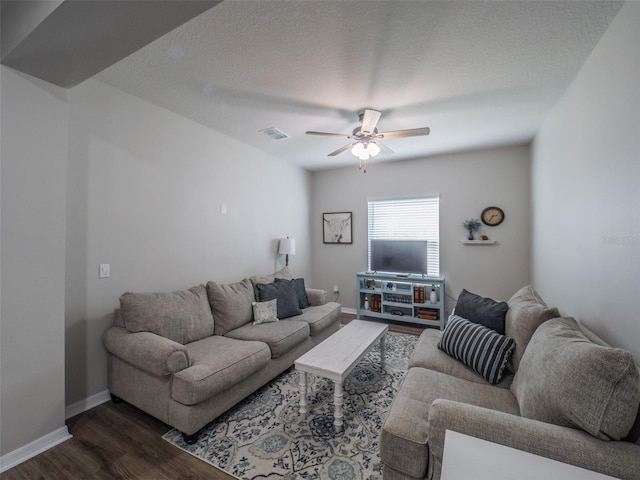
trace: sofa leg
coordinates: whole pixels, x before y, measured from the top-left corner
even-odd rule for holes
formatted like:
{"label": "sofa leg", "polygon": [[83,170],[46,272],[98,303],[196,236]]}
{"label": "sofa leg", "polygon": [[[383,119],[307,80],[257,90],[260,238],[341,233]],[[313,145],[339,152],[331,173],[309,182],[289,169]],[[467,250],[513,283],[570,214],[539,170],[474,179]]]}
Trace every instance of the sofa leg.
{"label": "sofa leg", "polygon": [[110,393],[110,395],[112,402],[118,404],[116,403],[121,403],[123,400],[112,393]]}
{"label": "sofa leg", "polygon": [[188,445],[192,445],[196,443],[200,437],[201,431],[198,431],[194,433],[189,435],[183,433],[183,438],[184,442]]}

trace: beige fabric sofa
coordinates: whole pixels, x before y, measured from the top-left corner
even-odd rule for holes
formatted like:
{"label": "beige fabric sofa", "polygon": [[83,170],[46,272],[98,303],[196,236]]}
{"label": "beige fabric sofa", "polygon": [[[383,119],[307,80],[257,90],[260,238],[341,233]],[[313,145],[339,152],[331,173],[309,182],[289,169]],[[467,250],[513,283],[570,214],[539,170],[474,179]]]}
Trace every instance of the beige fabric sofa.
{"label": "beige fabric sofa", "polygon": [[120,297],[121,308],[116,312],[114,325],[105,332],[103,342],[108,354],[108,386],[112,396],[125,401],[183,432],[186,441],[193,444],[200,429],[241,400],[291,366],[297,358],[339,329],[340,304],[326,301],[326,290],[305,289],[310,306],[303,309],[301,314],[272,323],[253,324],[252,303],[255,299],[256,285],[272,283],[276,278],[291,279],[290,271],[286,268],[272,275],[252,278],[226,285],[211,282],[180,292],[142,293],[126,293]]}
{"label": "beige fabric sofa", "polygon": [[483,377],[437,348],[443,332],[432,330],[423,331],[410,362],[410,367],[382,427],[380,448],[384,480],[440,479],[446,430],[451,430],[623,479],[640,479],[640,454],[638,408],[640,401],[640,373],[629,353],[609,346],[570,317],[559,318],[557,309],[547,307],[529,285],[509,299],[504,332],[517,342],[512,362],[515,373],[508,374],[498,385],[490,385]]}

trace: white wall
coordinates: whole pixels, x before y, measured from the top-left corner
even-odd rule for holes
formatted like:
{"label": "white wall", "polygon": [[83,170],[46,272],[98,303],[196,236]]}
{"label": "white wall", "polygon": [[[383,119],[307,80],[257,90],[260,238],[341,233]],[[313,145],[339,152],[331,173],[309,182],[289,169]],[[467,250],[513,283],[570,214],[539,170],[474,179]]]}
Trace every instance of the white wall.
{"label": "white wall", "polygon": [[[313,263],[313,283],[330,291],[333,285],[341,287],[340,302],[346,308],[355,308],[356,273],[367,269],[367,198],[373,198],[428,194],[440,194],[440,272],[445,276],[448,300],[446,309],[451,310],[462,288],[486,296],[505,301],[519,288],[530,282],[530,229],[529,146],[518,146],[430,157],[419,160],[370,164],[365,175],[355,167],[313,173],[312,239],[314,252]],[[505,221],[497,227],[484,227],[483,232],[499,242],[494,246],[466,246],[461,243],[467,234],[462,225],[465,219],[479,217],[482,210],[489,205],[500,206],[505,212]],[[322,244],[322,212],[353,211],[353,245]]]}
{"label": "white wall", "polygon": [[629,2],[625,4],[607,30],[576,78],[535,139],[532,152],[533,202],[533,277],[535,285],[547,302],[558,306],[563,314],[570,315],[585,323],[611,344],[630,350],[638,363],[640,359],[640,175],[640,21],[640,2]]}
{"label": "white wall", "polygon": [[[206,281],[234,282],[251,275],[270,273],[283,266],[283,259],[276,256],[277,239],[289,235],[296,238],[297,253],[289,262],[295,275],[310,277],[309,208],[310,175],[304,170],[287,164],[191,121],[91,79],[73,89],[70,95],[70,139],[66,281],[66,339],[67,405],[106,390],[106,355],[100,338],[110,324],[120,295],[126,291],[151,291],[184,289]],[[98,269],[101,263],[111,264],[111,278],[98,279]],[[226,204],[227,216],[220,213],[221,203]]]}
{"label": "white wall", "polygon": [[0,65],[1,129],[1,191],[0,317],[0,455],[5,463],[8,454],[45,436],[54,441],[66,438],[64,411],[64,348],[65,197],[68,125],[67,120],[68,108],[66,91]]}

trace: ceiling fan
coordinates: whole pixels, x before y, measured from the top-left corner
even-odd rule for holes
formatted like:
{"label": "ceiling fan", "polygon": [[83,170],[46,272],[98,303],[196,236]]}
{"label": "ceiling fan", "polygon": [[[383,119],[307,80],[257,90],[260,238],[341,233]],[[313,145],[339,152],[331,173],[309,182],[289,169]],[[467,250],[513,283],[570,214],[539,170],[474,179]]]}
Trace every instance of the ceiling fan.
{"label": "ceiling fan", "polygon": [[366,172],[366,160],[382,152],[389,155],[395,153],[379,141],[382,139],[389,139],[416,136],[422,136],[427,135],[431,132],[429,127],[383,132],[378,132],[376,126],[381,116],[381,112],[371,109],[366,109],[358,115],[363,125],[355,128],[351,134],[328,133],[324,132],[307,131],[306,134],[313,135],[345,137],[352,140],[352,142],[328,154],[328,156],[335,156],[351,148],[351,152],[360,159],[360,163],[359,168]]}

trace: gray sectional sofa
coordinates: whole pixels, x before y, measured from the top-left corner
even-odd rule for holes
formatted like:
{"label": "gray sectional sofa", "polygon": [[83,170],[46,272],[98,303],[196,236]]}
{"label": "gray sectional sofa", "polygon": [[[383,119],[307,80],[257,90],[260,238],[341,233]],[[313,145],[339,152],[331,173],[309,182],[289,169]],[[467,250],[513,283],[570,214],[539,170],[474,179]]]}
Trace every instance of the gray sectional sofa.
{"label": "gray sectional sofa", "polygon": [[640,373],[629,352],[609,346],[572,318],[559,316],[557,309],[546,306],[529,285],[517,292],[507,303],[505,335],[515,340],[511,373],[505,374],[497,384],[491,384],[480,374],[437,347],[446,331],[424,330],[410,361],[410,367],[386,418],[381,434],[380,448],[384,480],[440,479],[446,430],[451,430],[623,479],[640,479],[640,422],[638,418],[640,399]]}
{"label": "gray sectional sofa", "polygon": [[[262,277],[254,277],[232,284],[207,283],[182,292],[126,293],[120,297],[120,309],[116,312],[114,325],[105,332],[103,342],[108,354],[108,387],[114,399],[122,399],[181,431],[188,443],[193,443],[202,427],[291,366],[297,358],[339,329],[340,304],[326,301],[327,291],[291,287],[297,297],[308,301],[295,315],[272,322],[255,324],[253,310],[260,287],[276,283],[287,284],[292,278],[287,267],[277,273]],[[304,281],[296,280],[295,287],[304,287]],[[300,306],[295,301],[294,312]]]}

